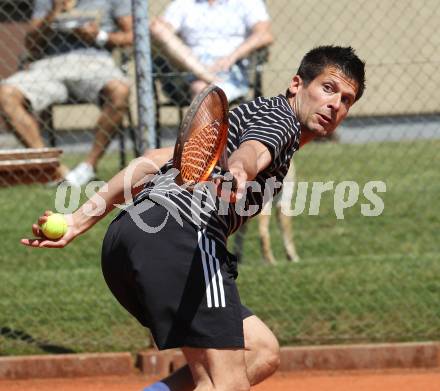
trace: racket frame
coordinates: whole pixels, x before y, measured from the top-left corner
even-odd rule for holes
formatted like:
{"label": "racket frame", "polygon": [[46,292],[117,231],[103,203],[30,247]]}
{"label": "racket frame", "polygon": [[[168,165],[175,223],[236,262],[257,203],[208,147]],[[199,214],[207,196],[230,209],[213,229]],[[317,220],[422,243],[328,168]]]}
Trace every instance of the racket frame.
{"label": "racket frame", "polygon": [[204,182],[210,180],[211,174],[219,160],[221,160],[222,166],[222,170],[227,170],[227,160],[225,159],[219,159],[224,155],[227,142],[228,132],[228,100],[223,90],[215,85],[210,85],[194,98],[181,124],[175,146],[173,157],[173,166],[179,170],[179,172],[175,179],[177,184],[181,186],[185,184],[190,188],[194,186],[197,183],[186,183],[180,174],[181,170],[182,156],[185,145],[191,135],[189,133],[194,117],[202,104],[208,95],[215,91],[221,101],[223,108],[223,118],[221,119],[219,135],[220,139],[218,141],[219,147],[216,151],[209,165],[205,171],[205,174],[201,176],[198,182]]}

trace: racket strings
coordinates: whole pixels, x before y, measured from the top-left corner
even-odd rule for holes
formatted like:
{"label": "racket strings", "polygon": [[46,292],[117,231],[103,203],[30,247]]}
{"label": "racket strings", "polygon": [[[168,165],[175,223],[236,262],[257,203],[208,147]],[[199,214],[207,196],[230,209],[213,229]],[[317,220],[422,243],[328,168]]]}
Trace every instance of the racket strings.
{"label": "racket strings", "polygon": [[215,152],[218,148],[219,136],[221,125],[217,119],[207,125],[192,133],[191,137],[187,141],[183,149],[182,155],[181,176],[185,183],[197,183],[206,173],[210,168],[215,157]]}
{"label": "racket strings", "polygon": [[211,175],[223,153],[227,139],[228,129],[228,105],[226,96],[222,90],[215,86],[210,86],[195,98],[190,107],[181,126],[178,140],[177,140],[175,149],[174,162],[175,167],[179,169],[180,173],[176,180],[177,184],[186,184],[190,190],[196,183],[200,182],[209,181]]}

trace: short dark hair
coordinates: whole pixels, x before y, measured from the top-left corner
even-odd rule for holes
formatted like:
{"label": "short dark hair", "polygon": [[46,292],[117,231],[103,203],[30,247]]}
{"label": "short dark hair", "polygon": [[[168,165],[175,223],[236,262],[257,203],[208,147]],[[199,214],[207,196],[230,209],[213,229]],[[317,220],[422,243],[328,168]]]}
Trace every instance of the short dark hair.
{"label": "short dark hair", "polygon": [[365,89],[365,62],[358,57],[352,47],[345,47],[329,45],[316,47],[309,51],[303,58],[298,69],[297,74],[303,79],[305,87],[328,67],[332,66],[337,68],[349,78],[357,82],[358,86],[358,90],[356,96],[356,101],[362,96]]}

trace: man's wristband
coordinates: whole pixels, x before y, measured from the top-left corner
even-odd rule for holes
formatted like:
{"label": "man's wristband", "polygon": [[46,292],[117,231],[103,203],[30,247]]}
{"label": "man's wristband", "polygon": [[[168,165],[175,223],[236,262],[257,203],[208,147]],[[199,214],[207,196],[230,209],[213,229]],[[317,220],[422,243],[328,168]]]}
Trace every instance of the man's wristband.
{"label": "man's wristband", "polygon": [[105,31],[104,30],[100,30],[95,39],[95,42],[98,47],[104,47],[107,43],[109,38],[109,34]]}

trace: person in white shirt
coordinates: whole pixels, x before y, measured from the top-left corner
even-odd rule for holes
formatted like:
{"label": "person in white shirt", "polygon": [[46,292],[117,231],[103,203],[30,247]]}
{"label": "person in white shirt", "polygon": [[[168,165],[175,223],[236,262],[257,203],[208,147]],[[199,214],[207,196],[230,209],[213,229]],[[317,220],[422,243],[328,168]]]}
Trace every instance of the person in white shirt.
{"label": "person in white shirt", "polygon": [[149,28],[154,42],[173,64],[188,73],[185,77],[191,96],[195,96],[209,84],[214,83],[224,90],[229,101],[245,96],[248,90],[248,80],[246,75],[245,60],[255,50],[268,46],[273,42],[270,19],[263,0],[174,0],[166,9],[163,15],[152,20]]}

